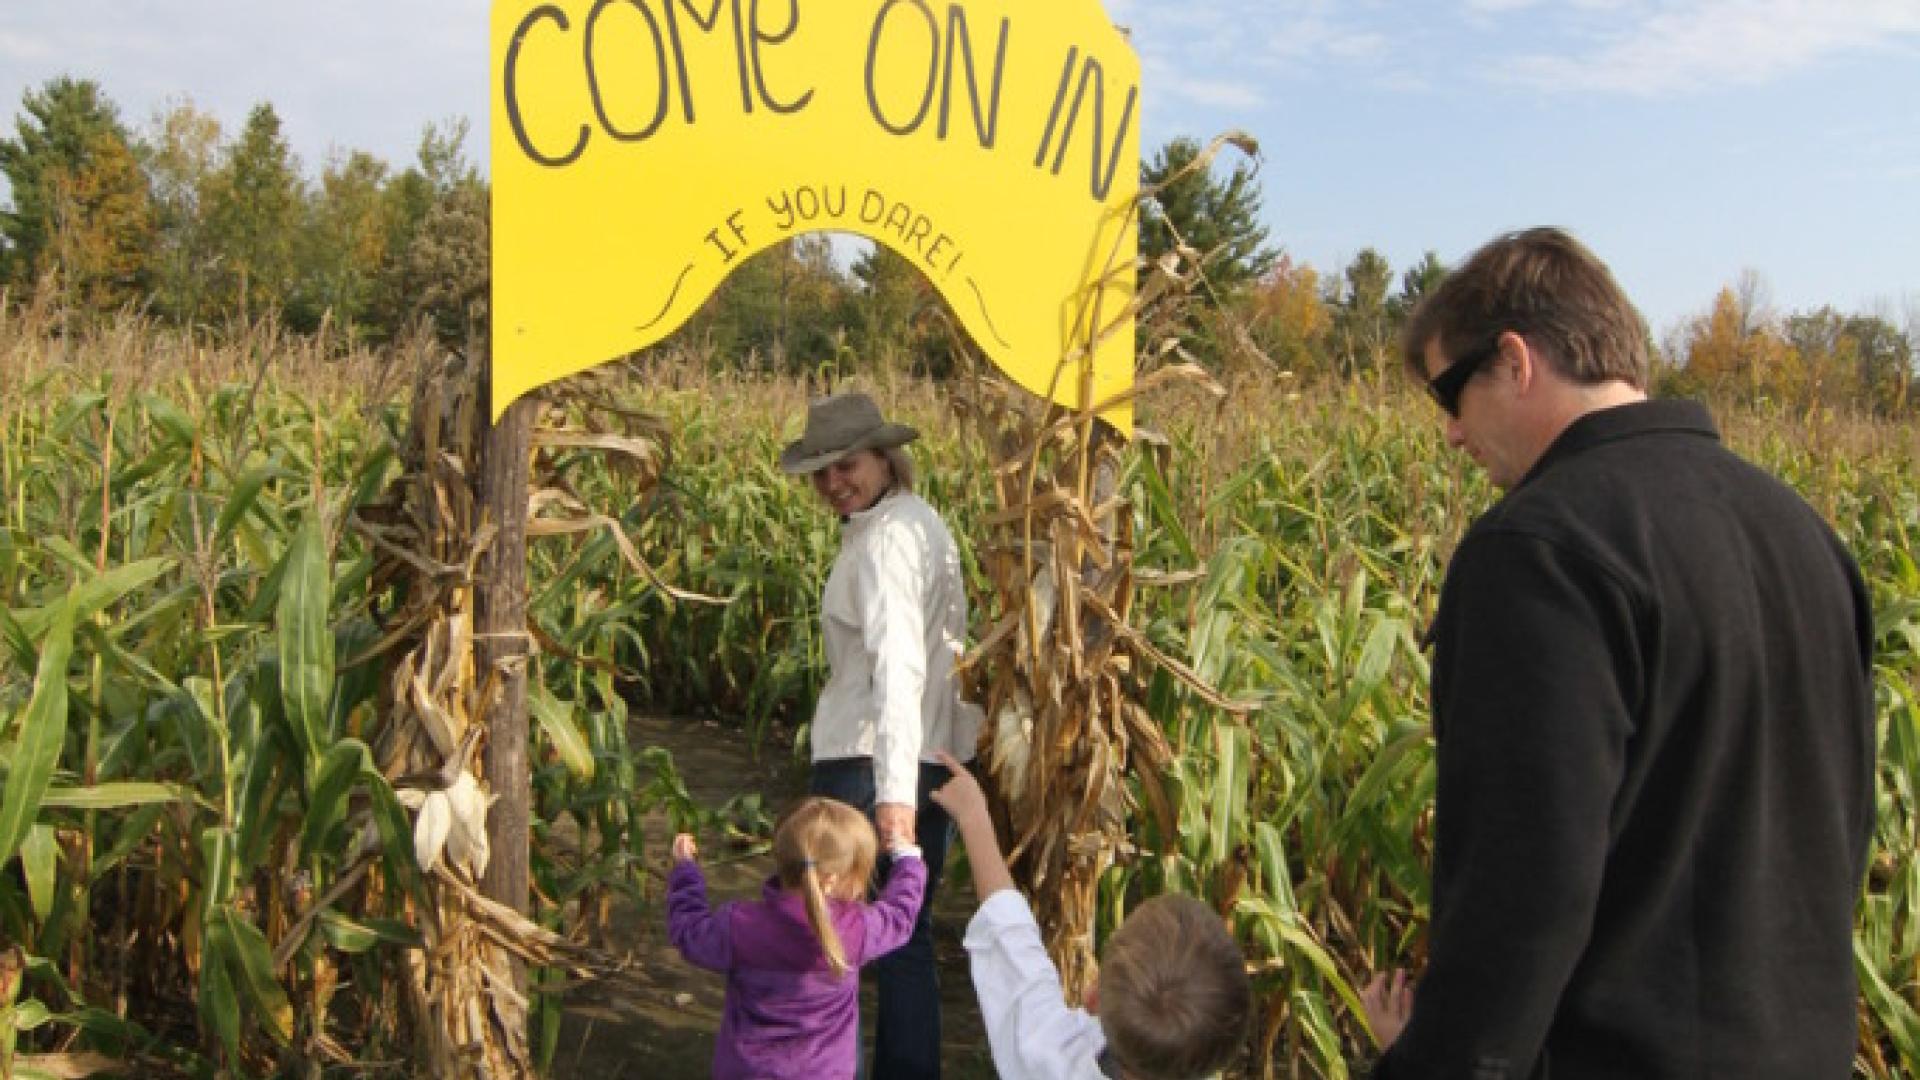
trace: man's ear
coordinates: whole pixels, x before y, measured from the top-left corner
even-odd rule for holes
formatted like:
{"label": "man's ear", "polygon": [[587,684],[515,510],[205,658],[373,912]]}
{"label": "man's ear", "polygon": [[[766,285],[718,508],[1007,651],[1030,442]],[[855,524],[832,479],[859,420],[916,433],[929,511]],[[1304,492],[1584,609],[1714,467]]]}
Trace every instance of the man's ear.
{"label": "man's ear", "polygon": [[1497,366],[1510,370],[1517,395],[1525,395],[1533,386],[1542,360],[1522,336],[1512,331],[1504,331],[1498,339],[1499,355],[1495,362]]}
{"label": "man's ear", "polygon": [[1087,1012],[1097,1016],[1099,1012],[1098,1003],[1098,981],[1097,977],[1088,986],[1083,996],[1083,1005]]}

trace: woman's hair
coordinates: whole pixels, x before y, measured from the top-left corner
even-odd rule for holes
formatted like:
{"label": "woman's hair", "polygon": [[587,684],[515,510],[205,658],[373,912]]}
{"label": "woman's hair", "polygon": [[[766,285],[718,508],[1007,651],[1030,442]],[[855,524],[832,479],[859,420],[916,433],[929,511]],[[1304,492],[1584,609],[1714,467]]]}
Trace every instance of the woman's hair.
{"label": "woman's hair", "polygon": [[773,848],[777,876],[784,888],[801,891],[805,899],[808,921],[835,976],[843,976],[851,970],[832,920],[828,895],[820,882],[828,876],[857,887],[856,896],[863,894],[874,869],[877,851],[877,837],[869,819],[848,804],[821,796],[809,796],[792,805],[781,817],[775,829]]}
{"label": "woman's hair", "polygon": [[895,489],[909,493],[914,490],[915,472],[912,458],[903,446],[886,447],[879,451],[890,468]]}

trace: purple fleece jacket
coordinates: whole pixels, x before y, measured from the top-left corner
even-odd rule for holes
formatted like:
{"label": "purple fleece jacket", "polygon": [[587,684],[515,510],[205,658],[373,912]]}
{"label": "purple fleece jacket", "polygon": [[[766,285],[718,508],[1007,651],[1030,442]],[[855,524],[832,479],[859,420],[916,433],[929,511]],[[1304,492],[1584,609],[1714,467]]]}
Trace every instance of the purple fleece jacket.
{"label": "purple fleece jacket", "polygon": [[927,869],[918,857],[896,858],[887,882],[875,902],[828,901],[850,973],[835,978],[808,921],[803,895],[784,890],[775,877],[765,882],[762,900],[727,903],[715,911],[708,906],[704,876],[696,862],[677,862],[669,876],[668,937],[689,963],[728,975],[723,1020],[717,1036],[713,1073],[714,1079],[853,1078],[858,1054],[858,968],[904,944],[910,938],[922,899]]}

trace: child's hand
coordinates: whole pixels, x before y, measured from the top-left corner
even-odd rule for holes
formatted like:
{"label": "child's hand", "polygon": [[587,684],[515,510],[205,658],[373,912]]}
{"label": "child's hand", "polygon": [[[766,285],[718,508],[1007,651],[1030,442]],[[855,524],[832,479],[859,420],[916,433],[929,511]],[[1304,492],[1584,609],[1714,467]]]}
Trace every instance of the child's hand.
{"label": "child's hand", "polygon": [[1396,970],[1388,974],[1375,976],[1363,990],[1360,997],[1368,1021],[1379,1047],[1383,1052],[1394,1043],[1408,1022],[1412,1008],[1413,988],[1404,970]]}
{"label": "child's hand", "polygon": [[937,758],[950,772],[952,779],[929,794],[930,799],[947,811],[956,823],[963,826],[970,821],[988,821],[988,809],[984,793],[969,770],[945,751],[938,751]]}
{"label": "child's hand", "polygon": [[672,856],[676,862],[691,862],[697,860],[698,852],[696,840],[692,834],[683,833],[676,835],[672,843]]}

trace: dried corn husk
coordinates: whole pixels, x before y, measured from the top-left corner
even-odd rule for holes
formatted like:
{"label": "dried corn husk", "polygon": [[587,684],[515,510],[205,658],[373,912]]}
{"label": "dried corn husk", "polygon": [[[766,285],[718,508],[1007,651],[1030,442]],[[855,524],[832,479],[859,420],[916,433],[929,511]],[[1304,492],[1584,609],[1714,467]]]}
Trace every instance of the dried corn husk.
{"label": "dried corn husk", "polygon": [[[1006,820],[1002,835],[1016,879],[1028,895],[1070,1000],[1078,1000],[1097,975],[1093,922],[1100,879],[1112,864],[1135,853],[1129,823],[1142,810],[1153,815],[1164,838],[1180,827],[1164,786],[1172,750],[1145,706],[1145,673],[1158,666],[1216,707],[1243,713],[1248,707],[1226,699],[1128,624],[1135,586],[1131,506],[1115,491],[1123,443],[1096,415],[1108,407],[1177,383],[1199,385],[1218,399],[1225,393],[1187,354],[1172,330],[1156,336],[1155,326],[1174,326],[1188,298],[1204,286],[1201,253],[1181,249],[1139,269],[1143,279],[1126,311],[1099,311],[1094,291],[1079,316],[1086,336],[1058,366],[1055,378],[1091,386],[1090,360],[1096,343],[1134,318],[1143,325],[1143,370],[1129,392],[1078,411],[1053,406],[996,375],[980,375],[957,402],[991,456],[999,512],[988,518],[975,550],[993,590],[982,606],[992,625],[961,665],[987,707],[982,743],[989,781]],[[1135,270],[1133,252],[1114,252],[1107,263],[1110,274]],[[1240,139],[1232,134],[1215,141],[1195,167],[1203,167],[1222,146]],[[1136,779],[1147,806],[1137,806],[1128,779]]]}
{"label": "dried corn husk", "polygon": [[[446,1078],[535,1076],[525,1028],[528,1008],[515,965],[562,966],[583,978],[619,973],[623,967],[589,947],[567,941],[508,907],[486,899],[477,887],[490,859],[487,813],[496,797],[475,748],[486,737],[481,722],[513,667],[528,663],[530,651],[511,651],[483,671],[474,627],[475,571],[499,530],[484,520],[473,482],[479,457],[479,378],[464,357],[452,356],[417,382],[403,475],[352,523],[377,554],[370,591],[402,597],[371,653],[391,656],[386,701],[390,717],[375,748],[379,766],[414,817],[413,842],[431,903],[414,913],[425,947],[405,953],[406,1005],[420,1050],[419,1073]],[[556,455],[601,452],[637,477],[642,491],[654,483],[667,462],[663,427],[648,417],[596,400],[588,410],[571,410],[549,402],[532,438],[533,467],[529,498],[529,538],[608,529],[630,565],[665,589],[634,549],[618,521],[587,506],[569,487]],[[602,380],[586,377],[570,387],[576,399],[592,393]],[[366,876],[364,860],[341,880],[348,888]],[[676,591],[681,600],[707,599]]]}

